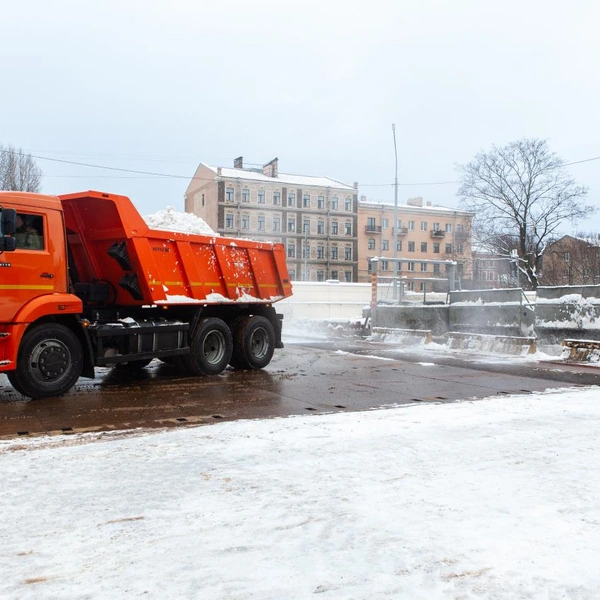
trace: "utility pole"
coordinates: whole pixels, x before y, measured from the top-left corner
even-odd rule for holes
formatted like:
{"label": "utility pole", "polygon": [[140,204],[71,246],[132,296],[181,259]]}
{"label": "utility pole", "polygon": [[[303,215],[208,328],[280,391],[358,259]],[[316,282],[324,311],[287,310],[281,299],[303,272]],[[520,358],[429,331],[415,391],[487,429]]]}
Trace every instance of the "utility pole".
{"label": "utility pole", "polygon": [[393,266],[393,296],[394,300],[398,300],[398,283],[397,279],[398,271],[398,250],[397,248],[398,244],[397,240],[398,218],[398,164],[396,140],[395,129],[395,124],[392,124],[395,158],[395,171],[394,194],[394,214],[393,219],[394,219],[392,231],[393,231],[393,259],[394,257]]}

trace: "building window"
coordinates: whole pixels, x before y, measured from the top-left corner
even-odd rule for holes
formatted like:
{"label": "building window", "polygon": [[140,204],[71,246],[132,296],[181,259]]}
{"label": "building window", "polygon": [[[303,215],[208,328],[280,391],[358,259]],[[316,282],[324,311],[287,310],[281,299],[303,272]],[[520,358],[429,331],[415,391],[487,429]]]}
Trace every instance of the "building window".
{"label": "building window", "polygon": [[375,239],[373,238],[369,238],[368,241],[368,249],[370,250],[374,250],[375,248]]}
{"label": "building window", "polygon": [[281,203],[281,194],[279,191],[275,191],[274,193],[273,191],[273,205],[280,205]]}
{"label": "building window", "polygon": [[408,220],[408,230],[412,230],[411,231],[415,230],[415,221],[410,220],[409,222]]}
{"label": "building window", "polygon": [[344,274],[345,278],[345,282],[351,282],[352,280],[352,275],[350,271],[346,271]]}
{"label": "building window", "polygon": [[447,233],[451,233],[452,231],[452,225],[451,223],[447,223],[445,226],[445,230]]}
{"label": "building window", "polygon": [[336,270],[332,270],[331,273],[331,279],[337,280],[338,278],[338,271]]}
{"label": "building window", "polygon": [[440,244],[438,243],[434,243],[433,246],[433,253],[440,253]]}
{"label": "building window", "polygon": [[427,263],[423,262],[421,264],[421,272],[427,272]]}
{"label": "building window", "polygon": [[272,231],[275,232],[280,232],[281,230],[281,218],[279,217],[273,217],[272,224]]}
{"label": "building window", "polygon": [[388,218],[382,218],[382,229],[388,229],[389,225],[389,222]]}
{"label": "building window", "polygon": [[413,241],[409,241],[408,244],[408,251],[411,252],[415,252],[415,242]]}
{"label": "building window", "polygon": [[421,231],[427,231],[427,222],[423,221],[421,221]]}
{"label": "building window", "polygon": [[445,244],[445,250],[446,254],[451,254],[452,252],[452,244]]}
{"label": "building window", "polygon": [[289,218],[287,224],[287,231],[291,233],[294,233],[296,230],[296,222],[294,218]]}
{"label": "building window", "polygon": [[331,210],[338,210],[338,200],[337,196],[333,196],[331,200]]}
{"label": "building window", "polygon": [[345,247],[345,260],[349,261],[352,260],[352,248],[350,247]]}
{"label": "building window", "polygon": [[345,235],[350,236],[352,235],[352,223],[350,222],[346,222],[345,225]]}
{"label": "building window", "polygon": [[439,275],[440,273],[440,265],[438,264],[433,264],[433,272],[435,275]]}
{"label": "building window", "polygon": [[289,269],[289,276],[291,281],[294,281],[296,279],[295,274],[295,270],[293,269]]}
{"label": "building window", "polygon": [[290,258],[295,258],[296,254],[296,247],[294,243],[288,243],[287,252],[287,257]]}
{"label": "building window", "polygon": [[233,201],[234,199],[234,189],[233,187],[229,187],[227,188],[226,189],[226,194],[225,192],[226,201]]}
{"label": "building window", "polygon": [[317,223],[317,234],[324,234],[325,226],[325,225],[324,221],[320,220]]}
{"label": "building window", "polygon": [[333,221],[331,224],[331,234],[334,235],[338,235],[338,223],[337,221]]}
{"label": "building window", "polygon": [[206,194],[202,193],[201,198],[201,206],[204,207],[205,205],[205,195]]}
{"label": "building window", "polygon": [[259,215],[257,219],[257,229],[260,231],[265,231],[265,217],[261,215]]}
{"label": "building window", "polygon": [[310,233],[310,220],[306,219],[304,219],[303,224],[303,233]]}
{"label": "building window", "polygon": [[352,209],[352,201],[350,198],[346,198],[345,201],[345,210],[347,211],[351,211]]}
{"label": "building window", "polygon": [[389,240],[382,240],[382,251],[388,251],[389,249]]}
{"label": "building window", "polygon": [[380,270],[383,271],[388,271],[389,269],[389,262],[386,260],[382,260],[379,262],[380,266]]}
{"label": "building window", "polygon": [[248,203],[250,200],[250,190],[246,188],[245,187],[242,191],[242,202]]}
{"label": "building window", "polygon": [[288,196],[287,203],[288,207],[294,207],[295,205],[295,193],[289,193]]}
{"label": "building window", "polygon": [[376,219],[373,217],[368,217],[367,220],[367,230],[370,231],[376,231]]}
{"label": "building window", "polygon": [[232,229],[234,226],[234,215],[231,213],[226,213],[225,218],[225,227],[228,229]]}
{"label": "building window", "polygon": [[463,245],[464,244],[458,244],[457,247],[457,253],[463,254],[462,253],[464,252]]}
{"label": "building window", "polygon": [[338,258],[338,248],[336,247],[332,247],[331,250],[331,259],[333,260],[337,260]]}
{"label": "building window", "polygon": [[426,253],[427,251],[428,243],[426,242],[421,242],[421,251],[422,253]]}
{"label": "building window", "polygon": [[402,251],[402,241],[398,241],[396,245],[398,251]]}
{"label": "building window", "polygon": [[317,281],[319,282],[323,282],[324,280],[324,271],[322,270],[318,270],[317,273]]}
{"label": "building window", "polygon": [[241,228],[244,229],[249,229],[250,227],[250,219],[249,215],[242,215],[241,218]]}
{"label": "building window", "polygon": [[433,231],[440,231],[440,226],[439,222],[434,222],[433,225]]}
{"label": "building window", "polygon": [[563,255],[563,261],[567,263],[571,262],[570,261],[570,252],[564,252]]}
{"label": "building window", "polygon": [[303,207],[305,208],[309,208],[310,206],[310,195],[308,194],[304,194],[303,197]]}
{"label": "building window", "polygon": [[321,196],[318,196],[317,204],[317,208],[320,209],[324,209],[325,205],[325,200],[324,196],[320,195]]}
{"label": "building window", "polygon": [[310,248],[308,244],[303,244],[302,249],[302,258],[305,259],[310,258]]}
{"label": "building window", "polygon": [[322,245],[318,245],[317,248],[317,259],[323,260],[324,258],[324,246]]}
{"label": "building window", "polygon": [[462,224],[457,224],[456,229],[457,233],[464,233],[464,225]]}
{"label": "building window", "polygon": [[407,265],[407,270],[411,272],[414,272],[415,270],[415,263],[413,262],[408,262]]}
{"label": "building window", "polygon": [[257,200],[259,204],[265,204],[265,192],[264,190],[260,190],[258,191]]}

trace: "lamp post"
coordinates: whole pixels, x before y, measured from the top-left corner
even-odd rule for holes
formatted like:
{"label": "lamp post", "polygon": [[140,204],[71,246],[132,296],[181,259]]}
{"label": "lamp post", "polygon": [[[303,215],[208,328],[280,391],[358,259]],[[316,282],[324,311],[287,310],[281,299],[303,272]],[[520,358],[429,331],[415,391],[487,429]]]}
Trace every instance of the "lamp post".
{"label": "lamp post", "polygon": [[398,284],[397,280],[398,270],[398,261],[397,263],[398,251],[397,247],[398,245],[397,239],[398,219],[398,164],[396,140],[395,129],[395,124],[392,124],[395,158],[395,171],[394,194],[394,214],[393,219],[394,219],[392,231],[393,231],[393,256],[394,260],[393,271],[393,299],[398,300]]}

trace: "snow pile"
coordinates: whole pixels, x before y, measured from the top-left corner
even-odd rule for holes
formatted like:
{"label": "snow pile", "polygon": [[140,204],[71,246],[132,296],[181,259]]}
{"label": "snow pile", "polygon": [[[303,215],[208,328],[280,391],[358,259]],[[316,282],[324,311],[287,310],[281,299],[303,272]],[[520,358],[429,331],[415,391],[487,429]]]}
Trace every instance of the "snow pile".
{"label": "snow pile", "polygon": [[177,212],[174,207],[168,206],[165,210],[161,210],[153,214],[142,217],[147,225],[152,229],[208,235],[217,235],[204,220],[194,214]]}
{"label": "snow pile", "polygon": [[2,464],[0,594],[2,598],[179,598],[303,600],[317,594],[333,599],[402,598],[429,600],[453,598],[564,598],[586,600],[600,596],[598,515],[600,511],[600,405],[596,388],[441,405],[420,405],[367,412],[228,423],[120,439],[116,433],[0,442],[0,460]]}

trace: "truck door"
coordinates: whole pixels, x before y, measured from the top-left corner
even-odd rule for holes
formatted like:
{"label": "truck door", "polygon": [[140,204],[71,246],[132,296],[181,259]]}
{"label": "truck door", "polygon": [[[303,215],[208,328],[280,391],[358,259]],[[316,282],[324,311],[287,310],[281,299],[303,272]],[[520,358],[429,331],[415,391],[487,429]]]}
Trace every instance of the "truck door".
{"label": "truck door", "polygon": [[57,291],[56,286],[60,285],[56,266],[52,250],[53,246],[49,237],[47,215],[18,211],[17,216],[16,249],[11,252],[5,252],[0,255],[0,322],[10,322],[21,307],[34,298]]}

